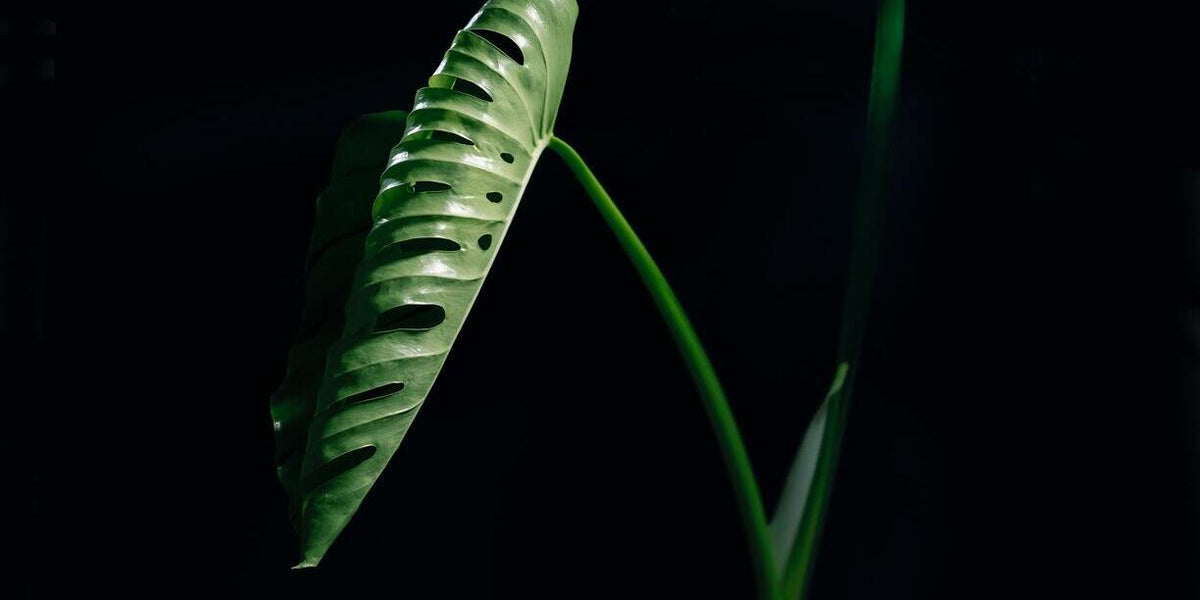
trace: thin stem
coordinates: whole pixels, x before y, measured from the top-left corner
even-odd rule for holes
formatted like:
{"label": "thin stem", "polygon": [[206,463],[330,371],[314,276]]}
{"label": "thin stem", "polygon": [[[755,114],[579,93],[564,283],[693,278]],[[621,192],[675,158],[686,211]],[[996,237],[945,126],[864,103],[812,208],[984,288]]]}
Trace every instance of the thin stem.
{"label": "thin stem", "polygon": [[742,518],[758,586],[758,597],[763,600],[778,600],[778,584],[772,560],[766,517],[757,483],[754,477],[748,455],[731,410],[714,369],[684,311],[664,276],[640,240],[586,164],[574,149],[557,137],[552,137],[549,146],[563,159],[594,203],[630,259],[659,310],[677,346],[699,392],[714,432],[734,490],[736,502]]}
{"label": "thin stem", "polygon": [[905,0],[880,0],[876,20],[874,59],[869,95],[863,159],[853,241],[838,349],[839,372],[845,371],[844,385],[833,387],[826,401],[828,420],[811,489],[810,499],[806,506],[795,547],[785,567],[783,589],[786,598],[803,599],[807,593],[817,548],[829,503],[845,430],[849,403],[859,364],[862,337],[868,313],[871,288],[879,255],[879,242],[884,212],[884,193],[890,132],[898,91],[903,41]]}

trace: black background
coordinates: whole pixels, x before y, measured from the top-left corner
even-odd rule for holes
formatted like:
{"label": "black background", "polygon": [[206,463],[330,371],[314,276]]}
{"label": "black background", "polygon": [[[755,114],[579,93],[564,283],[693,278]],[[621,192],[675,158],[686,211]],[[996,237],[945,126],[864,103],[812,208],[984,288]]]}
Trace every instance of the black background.
{"label": "black background", "polygon": [[[198,4],[67,3],[13,8],[5,18],[3,261],[5,544],[20,553],[4,578],[33,598],[112,589],[134,597],[681,598],[751,598],[752,584],[732,499],[699,403],[638,280],[587,200],[555,156],[542,160],[495,268],[426,407],[387,471],[319,570],[294,573],[295,543],[273,471],[267,397],[278,383],[295,326],[313,201],[326,183],[338,130],[360,113],[406,107],[478,1],[263,4],[215,0]],[[1195,255],[1197,140],[1198,73],[1189,15],[1126,6],[909,2],[888,221],[861,372],[812,598],[1200,597],[1196,348],[1180,333],[1200,335]],[[647,242],[694,319],[732,399],[769,507],[831,374],[859,168],[874,25],[874,2],[601,2],[583,1],[571,74],[556,132],[580,150]]]}

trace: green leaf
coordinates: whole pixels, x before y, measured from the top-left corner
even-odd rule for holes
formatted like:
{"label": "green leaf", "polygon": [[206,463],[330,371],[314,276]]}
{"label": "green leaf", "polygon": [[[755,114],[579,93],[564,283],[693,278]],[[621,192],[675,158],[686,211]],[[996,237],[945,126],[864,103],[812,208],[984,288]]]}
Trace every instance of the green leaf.
{"label": "green leaf", "polygon": [[838,414],[838,406],[849,369],[848,363],[840,363],[837,368],[834,378],[824,400],[810,422],[787,477],[769,529],[776,569],[785,582],[796,577],[788,574],[799,568],[808,568],[808,557],[804,555],[812,547],[816,530],[814,520],[817,516],[817,504],[827,482],[821,475],[821,461],[829,456],[827,433],[837,430],[833,420]]}
{"label": "green leaf", "polygon": [[795,461],[772,527],[772,536],[776,541],[776,555],[784,566],[781,572],[783,597],[787,600],[802,600],[807,592],[821,531],[828,506],[846,424],[848,408],[861,353],[862,338],[870,305],[870,291],[879,255],[879,244],[885,207],[885,190],[892,123],[897,104],[903,44],[905,0],[878,0],[875,44],[859,192],[855,214],[855,225],[838,348],[838,369],[832,386],[808,431]]}
{"label": "green leaf", "polygon": [[276,437],[276,461],[278,476],[288,496],[291,520],[299,532],[300,478],[308,431],[324,369],[327,352],[340,335],[344,324],[344,306],[350,292],[354,267],[362,257],[365,239],[371,225],[371,207],[376,195],[380,175],[386,164],[387,152],[402,137],[407,113],[402,110],[364,115],[344,130],[338,144],[329,186],[317,199],[315,222],[308,250],[306,282],[300,327],[289,353],[287,371],[279,388],[271,398],[270,406]]}
{"label": "green leaf", "polygon": [[373,210],[374,220],[347,304],[344,333],[330,351],[309,433],[300,486],[304,497],[301,519],[302,567],[315,566],[348,522],[393,455],[430,390],[494,260],[535,165],[550,140],[569,65],[577,7],[574,0],[490,0],[457,36],[426,87],[418,91],[402,141],[393,149]]}

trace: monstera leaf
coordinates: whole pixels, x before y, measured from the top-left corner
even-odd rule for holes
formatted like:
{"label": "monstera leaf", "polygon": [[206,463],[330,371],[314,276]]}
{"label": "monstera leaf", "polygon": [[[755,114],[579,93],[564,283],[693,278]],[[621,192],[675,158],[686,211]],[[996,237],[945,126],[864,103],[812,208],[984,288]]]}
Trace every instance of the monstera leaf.
{"label": "monstera leaf", "polygon": [[344,306],[350,292],[355,267],[361,259],[366,236],[371,226],[371,207],[377,193],[380,175],[386,164],[388,150],[402,137],[407,113],[399,111],[363,115],[343,132],[338,144],[329,186],[317,199],[316,218],[309,247],[305,294],[300,328],[289,354],[287,374],[270,403],[276,438],[276,463],[279,478],[289,498],[291,520],[298,530],[301,503],[300,480],[305,446],[328,351],[340,336],[344,325]]}
{"label": "monstera leaf", "polygon": [[299,488],[303,499],[300,518],[303,560],[297,567],[315,566],[351,518],[397,448],[434,383],[493,262],[537,160],[549,143],[568,69],[577,7],[574,0],[491,0],[460,31],[426,87],[418,91],[403,137],[392,151],[373,208],[373,221],[347,302],[342,337],[330,348],[308,433]]}

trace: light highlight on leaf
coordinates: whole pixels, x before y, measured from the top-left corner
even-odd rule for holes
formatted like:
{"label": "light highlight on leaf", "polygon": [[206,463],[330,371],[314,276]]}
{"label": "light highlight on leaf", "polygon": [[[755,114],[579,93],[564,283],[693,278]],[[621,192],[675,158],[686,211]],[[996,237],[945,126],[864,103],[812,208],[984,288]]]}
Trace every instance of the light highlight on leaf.
{"label": "light highlight on leaf", "polygon": [[[395,147],[385,169],[372,212],[374,220],[347,304],[344,332],[329,354],[305,450],[303,476],[321,473],[321,483],[304,496],[301,524],[303,567],[316,565],[359,507],[402,440],[435,381],[492,264],[537,161],[550,140],[569,65],[577,7],[574,0],[490,0],[456,37],[426,87],[417,92],[403,139]],[[404,389],[363,402],[345,403],[344,399],[400,382]],[[372,454],[352,454],[369,447],[376,449]],[[340,473],[330,473],[330,465],[345,467]]]}

